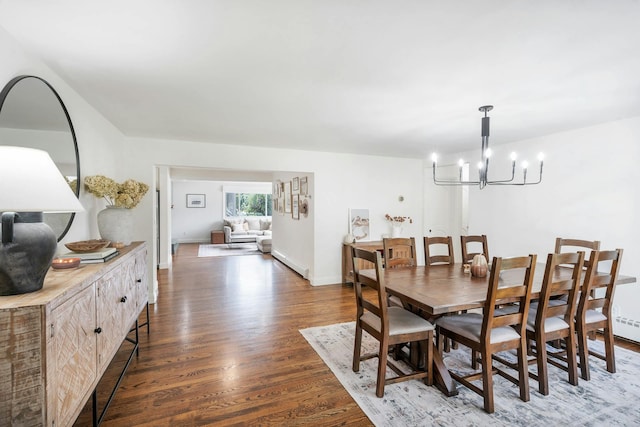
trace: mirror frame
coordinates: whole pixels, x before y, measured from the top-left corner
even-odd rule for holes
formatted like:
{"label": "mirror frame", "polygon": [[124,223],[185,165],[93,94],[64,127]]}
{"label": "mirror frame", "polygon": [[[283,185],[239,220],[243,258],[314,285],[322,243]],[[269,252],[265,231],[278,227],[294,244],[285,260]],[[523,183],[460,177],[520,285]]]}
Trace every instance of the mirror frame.
{"label": "mirror frame", "polygon": [[[20,82],[27,79],[35,79],[45,84],[51,91],[58,101],[64,113],[70,130],[73,142],[73,147],[75,152],[76,168],[76,174],[77,178],[76,183],[75,194],[79,199],[81,178],[80,171],[80,161],[77,140],[74,128],[66,106],[57,92],[46,80],[40,77],[32,75],[20,75],[11,79],[0,92],[0,116],[7,97],[13,88]],[[69,220],[65,228],[56,240],[59,242],[63,239],[68,232],[75,218],[75,212],[71,212]]]}

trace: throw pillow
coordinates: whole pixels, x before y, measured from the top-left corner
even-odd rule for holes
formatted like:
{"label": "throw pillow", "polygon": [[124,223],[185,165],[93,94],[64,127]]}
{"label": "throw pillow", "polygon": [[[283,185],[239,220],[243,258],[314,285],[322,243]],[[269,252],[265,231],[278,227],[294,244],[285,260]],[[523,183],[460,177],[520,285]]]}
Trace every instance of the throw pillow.
{"label": "throw pillow", "polygon": [[246,221],[242,223],[243,229],[244,231],[248,231],[249,229],[248,224]]}
{"label": "throw pillow", "polygon": [[224,221],[224,225],[227,226],[232,227],[233,224],[238,224],[242,222],[240,219],[228,218],[226,218],[222,221]]}
{"label": "throw pillow", "polygon": [[245,231],[244,227],[244,223],[235,223],[231,224],[233,233],[234,232]]}
{"label": "throw pillow", "polygon": [[260,221],[257,219],[247,219],[248,229],[251,230],[261,230]]}
{"label": "throw pillow", "polygon": [[271,229],[271,221],[267,220],[260,219],[260,230],[267,230]]}

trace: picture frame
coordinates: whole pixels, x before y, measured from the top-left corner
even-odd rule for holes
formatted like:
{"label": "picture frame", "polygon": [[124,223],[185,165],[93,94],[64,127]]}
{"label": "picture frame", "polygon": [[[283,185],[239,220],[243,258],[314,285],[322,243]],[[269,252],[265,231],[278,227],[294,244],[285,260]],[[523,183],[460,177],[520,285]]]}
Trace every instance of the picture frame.
{"label": "picture frame", "polygon": [[284,213],[291,213],[291,205],[292,201],[291,194],[291,181],[289,181],[284,183]]}
{"label": "picture frame", "polygon": [[299,177],[294,177],[292,181],[292,190],[295,194],[295,192],[299,192]]}
{"label": "picture frame", "polygon": [[353,236],[356,241],[368,241],[370,238],[370,228],[369,209],[349,209],[349,234]]}
{"label": "picture frame", "polygon": [[292,217],[295,221],[300,219],[299,211],[300,201],[299,195],[296,194],[291,196],[292,198]]}
{"label": "picture frame", "polygon": [[300,194],[306,196],[308,195],[308,178],[306,177],[301,177],[300,180]]}
{"label": "picture frame", "polygon": [[205,208],[206,206],[206,195],[204,194],[187,194],[186,197],[186,207],[189,208]]}

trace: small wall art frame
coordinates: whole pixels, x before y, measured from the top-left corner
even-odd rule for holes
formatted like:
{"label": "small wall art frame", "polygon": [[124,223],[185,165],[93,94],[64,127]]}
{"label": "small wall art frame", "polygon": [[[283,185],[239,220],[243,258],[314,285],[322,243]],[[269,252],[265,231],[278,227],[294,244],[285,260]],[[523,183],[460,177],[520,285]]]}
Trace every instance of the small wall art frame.
{"label": "small wall art frame", "polygon": [[349,209],[349,232],[353,237],[357,241],[370,241],[369,220],[369,209]]}
{"label": "small wall art frame", "polygon": [[284,213],[291,213],[291,182],[289,181],[284,183]]}
{"label": "small wall art frame", "polygon": [[299,209],[300,203],[300,199],[298,194],[294,194],[290,197],[292,197],[292,217],[295,221],[300,219],[300,213]]}
{"label": "small wall art frame", "polygon": [[204,194],[187,194],[186,197],[186,207],[189,208],[205,208],[206,206],[206,195]]}

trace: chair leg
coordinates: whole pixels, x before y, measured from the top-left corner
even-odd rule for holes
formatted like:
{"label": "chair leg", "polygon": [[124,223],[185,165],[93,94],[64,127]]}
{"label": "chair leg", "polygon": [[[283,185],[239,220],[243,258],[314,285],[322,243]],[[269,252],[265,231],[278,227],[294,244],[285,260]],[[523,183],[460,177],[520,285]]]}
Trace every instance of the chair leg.
{"label": "chair leg", "polygon": [[493,380],[492,363],[492,359],[489,352],[484,349],[481,353],[482,372],[483,388],[482,386],[484,404],[484,408],[487,413],[493,413],[494,411]]}
{"label": "chair leg", "polygon": [[422,342],[423,352],[426,358],[424,367],[428,375],[426,379],[426,384],[430,386],[433,385],[433,346],[434,348],[433,339],[433,333],[430,333],[427,341]]}
{"label": "chair leg", "polygon": [[613,332],[611,326],[604,327],[604,334],[605,354],[607,371],[611,373],[615,373],[616,371],[615,363],[614,344]]}
{"label": "chair leg", "polygon": [[566,353],[568,373],[569,379],[569,383],[573,385],[578,385],[578,378],[576,356],[576,351],[575,334],[572,330],[568,336],[565,340],[566,346]]}
{"label": "chair leg", "polygon": [[[543,336],[536,336],[536,358],[538,371],[537,375],[538,379],[539,391],[541,394],[545,396],[549,394],[548,379],[547,362],[547,358],[546,347]],[[519,365],[519,371],[521,369]],[[522,399],[522,393],[521,396]]]}
{"label": "chair leg", "polygon": [[443,353],[444,349],[444,342],[447,338],[443,336],[442,335],[439,329],[440,328],[436,326],[436,345],[437,351],[441,354]]}
{"label": "chair leg", "polygon": [[356,325],[355,337],[354,344],[354,351],[353,355],[352,368],[354,372],[358,372],[360,364],[360,357],[362,337],[362,328],[358,325]]}
{"label": "chair leg", "polygon": [[521,341],[521,344],[517,351],[518,365],[519,380],[520,396],[521,400],[527,402],[530,400],[530,396],[528,376],[528,364],[526,352],[526,344],[524,336]]}
{"label": "chair leg", "polygon": [[478,358],[478,353],[476,350],[472,350],[471,359],[471,368],[475,370],[479,369],[478,368],[477,360]]}
{"label": "chair leg", "polygon": [[380,340],[379,355],[377,378],[376,389],[376,397],[383,397],[385,384],[385,379],[387,360],[388,346],[386,340]]}
{"label": "chair leg", "polygon": [[589,365],[588,354],[587,333],[583,330],[579,330],[577,334],[579,359],[580,363],[581,376],[583,380],[590,381],[590,376]]}

